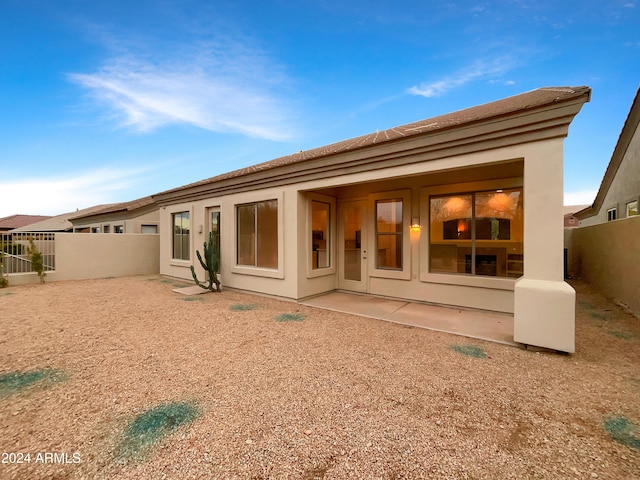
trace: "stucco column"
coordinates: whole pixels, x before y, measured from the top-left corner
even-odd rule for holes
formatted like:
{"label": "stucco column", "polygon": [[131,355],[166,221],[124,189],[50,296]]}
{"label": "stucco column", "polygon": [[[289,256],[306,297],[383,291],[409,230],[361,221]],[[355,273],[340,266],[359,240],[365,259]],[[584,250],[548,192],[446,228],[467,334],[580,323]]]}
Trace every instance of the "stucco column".
{"label": "stucco column", "polygon": [[575,290],[564,281],[563,198],[563,138],[534,143],[524,159],[524,275],[516,282],[514,294],[514,340],[521,343],[568,352],[575,352]]}

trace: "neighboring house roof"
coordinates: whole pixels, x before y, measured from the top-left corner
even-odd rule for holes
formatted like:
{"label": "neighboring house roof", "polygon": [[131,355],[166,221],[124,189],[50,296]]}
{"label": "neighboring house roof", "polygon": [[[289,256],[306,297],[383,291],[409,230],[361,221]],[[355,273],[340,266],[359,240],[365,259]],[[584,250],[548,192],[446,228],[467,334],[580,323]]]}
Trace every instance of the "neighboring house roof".
{"label": "neighboring house roof", "polygon": [[10,230],[32,224],[52,217],[48,216],[38,215],[30,215],[16,214],[6,217],[0,218],[0,231]]}
{"label": "neighboring house roof", "polygon": [[587,205],[576,205],[572,206],[564,206],[563,209],[564,216],[571,215],[572,215],[581,210],[589,206]]}
{"label": "neighboring house roof", "polygon": [[391,145],[396,141],[427,134],[438,133],[482,123],[491,120],[498,122],[507,117],[552,106],[557,103],[559,108],[568,102],[589,101],[591,89],[582,85],[581,87],[546,87],[478,106],[377,132],[313,149],[296,153],[213,177],[153,195],[154,199],[162,201],[178,197],[187,190],[201,190],[197,187],[206,187],[212,184],[282,167],[304,163],[310,163],[314,160],[343,153],[356,151],[378,145]]}
{"label": "neighboring house roof", "polygon": [[622,162],[631,141],[640,123],[640,88],[638,88],[629,113],[626,119],[618,140],[595,199],[592,205],[576,213],[575,215],[579,220],[597,215],[601,208],[611,185]]}
{"label": "neighboring house roof", "polygon": [[69,219],[73,216],[81,212],[89,212],[104,208],[109,205],[99,205],[91,207],[85,209],[66,213],[49,218],[45,220],[12,230],[12,232],[57,232],[72,231],[73,226]]}
{"label": "neighboring house roof", "polygon": [[141,198],[127,202],[104,205],[100,206],[100,208],[96,207],[92,209],[87,209],[73,213],[69,218],[69,220],[77,220],[83,218],[109,213],[126,212],[132,211],[153,205],[155,202],[151,196]]}

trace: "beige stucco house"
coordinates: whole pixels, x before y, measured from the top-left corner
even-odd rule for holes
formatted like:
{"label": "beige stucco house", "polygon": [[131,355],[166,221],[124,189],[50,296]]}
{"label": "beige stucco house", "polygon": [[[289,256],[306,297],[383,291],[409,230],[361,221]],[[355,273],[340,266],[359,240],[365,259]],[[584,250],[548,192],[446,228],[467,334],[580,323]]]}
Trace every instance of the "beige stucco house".
{"label": "beige stucco house", "polygon": [[287,156],[153,195],[160,208],[160,274],[189,279],[192,264],[203,278],[195,253],[214,230],[220,245],[222,283],[230,287],[298,300],[338,289],[469,308],[514,313],[514,341],[569,352],[574,351],[575,292],[563,278],[563,143],[571,121],[591,95],[589,87],[554,87],[535,90],[505,99]]}
{"label": "beige stucco house", "polygon": [[599,190],[593,204],[575,214],[580,226],[594,225],[638,215],[640,198],[640,134],[638,127],[640,120],[640,87],[637,92],[600,186]]}
{"label": "beige stucco house", "polygon": [[155,234],[159,232],[159,214],[158,207],[152,197],[149,196],[127,202],[105,205],[100,208],[79,212],[69,218],[73,226],[73,233],[120,233]]}

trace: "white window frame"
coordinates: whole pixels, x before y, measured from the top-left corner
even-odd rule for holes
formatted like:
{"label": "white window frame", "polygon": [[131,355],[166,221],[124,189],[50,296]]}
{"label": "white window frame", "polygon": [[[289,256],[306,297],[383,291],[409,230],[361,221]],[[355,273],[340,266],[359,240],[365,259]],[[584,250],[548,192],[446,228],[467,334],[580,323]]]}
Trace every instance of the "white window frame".
{"label": "white window frame", "polygon": [[616,205],[615,207],[607,208],[606,214],[607,218],[607,222],[614,221],[618,219],[617,209],[618,210],[617,206]]}
{"label": "white window frame", "polygon": [[[235,274],[239,274],[281,279],[284,279],[284,258],[285,254],[284,245],[284,227],[285,205],[283,192],[258,192],[246,195],[238,196],[233,203],[233,264],[230,270]],[[243,205],[268,201],[277,200],[278,256],[278,265],[277,269],[243,265],[237,264],[238,252],[238,241],[237,234],[238,230],[237,217],[237,207]]]}
{"label": "white window frame", "polygon": [[[331,197],[314,193],[307,193],[307,207],[306,238],[307,278],[312,278],[335,274],[337,261],[336,252],[336,248],[337,244],[336,239],[337,228],[336,199]],[[309,261],[312,256],[312,206],[314,201],[330,204],[329,235],[328,245],[329,255],[329,266],[323,268],[313,269]]]}
{"label": "white window frame", "polygon": [[638,208],[639,202],[637,198],[626,203],[626,218],[636,216],[640,213],[636,213],[635,215],[630,215],[630,211],[632,206],[635,204],[635,211],[638,212]]}
{"label": "white window frame", "polygon": [[[396,279],[407,280],[411,280],[411,254],[410,237],[411,215],[411,189],[398,190],[372,194],[368,197],[370,217],[368,220],[369,251],[367,260],[369,276],[372,277]],[[376,233],[376,202],[380,200],[388,200],[402,198],[402,215],[403,219],[402,232],[402,269],[397,270],[377,268],[376,255],[377,242]]]}

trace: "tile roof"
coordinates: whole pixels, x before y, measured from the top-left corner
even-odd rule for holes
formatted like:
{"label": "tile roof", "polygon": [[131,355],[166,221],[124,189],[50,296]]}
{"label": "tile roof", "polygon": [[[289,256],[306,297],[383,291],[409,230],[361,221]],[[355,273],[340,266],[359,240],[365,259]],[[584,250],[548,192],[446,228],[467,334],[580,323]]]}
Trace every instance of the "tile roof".
{"label": "tile roof", "polygon": [[296,153],[259,164],[236,170],[162,192],[158,195],[181,191],[194,187],[288,165],[355,150],[427,133],[441,131],[488,120],[508,116],[515,113],[532,110],[552,104],[567,101],[590,94],[590,88],[586,86],[577,87],[546,87],[488,103],[404,125],[361,136],[305,151],[300,151]]}
{"label": "tile roof", "polygon": [[151,205],[153,205],[155,202],[151,196],[147,196],[142,198],[126,202],[103,205],[89,209],[87,209],[76,212],[68,218],[74,220],[91,216],[122,211],[131,211]]}
{"label": "tile roof", "polygon": [[80,210],[66,213],[56,216],[47,219],[24,227],[17,228],[12,231],[19,232],[57,232],[72,231],[73,226],[69,219],[73,216],[82,212],[90,212],[101,209],[108,205],[98,205]]}
{"label": "tile roof", "polygon": [[16,214],[6,217],[0,218],[0,230],[8,230],[21,227],[50,218],[50,216],[36,215],[30,215]]}

